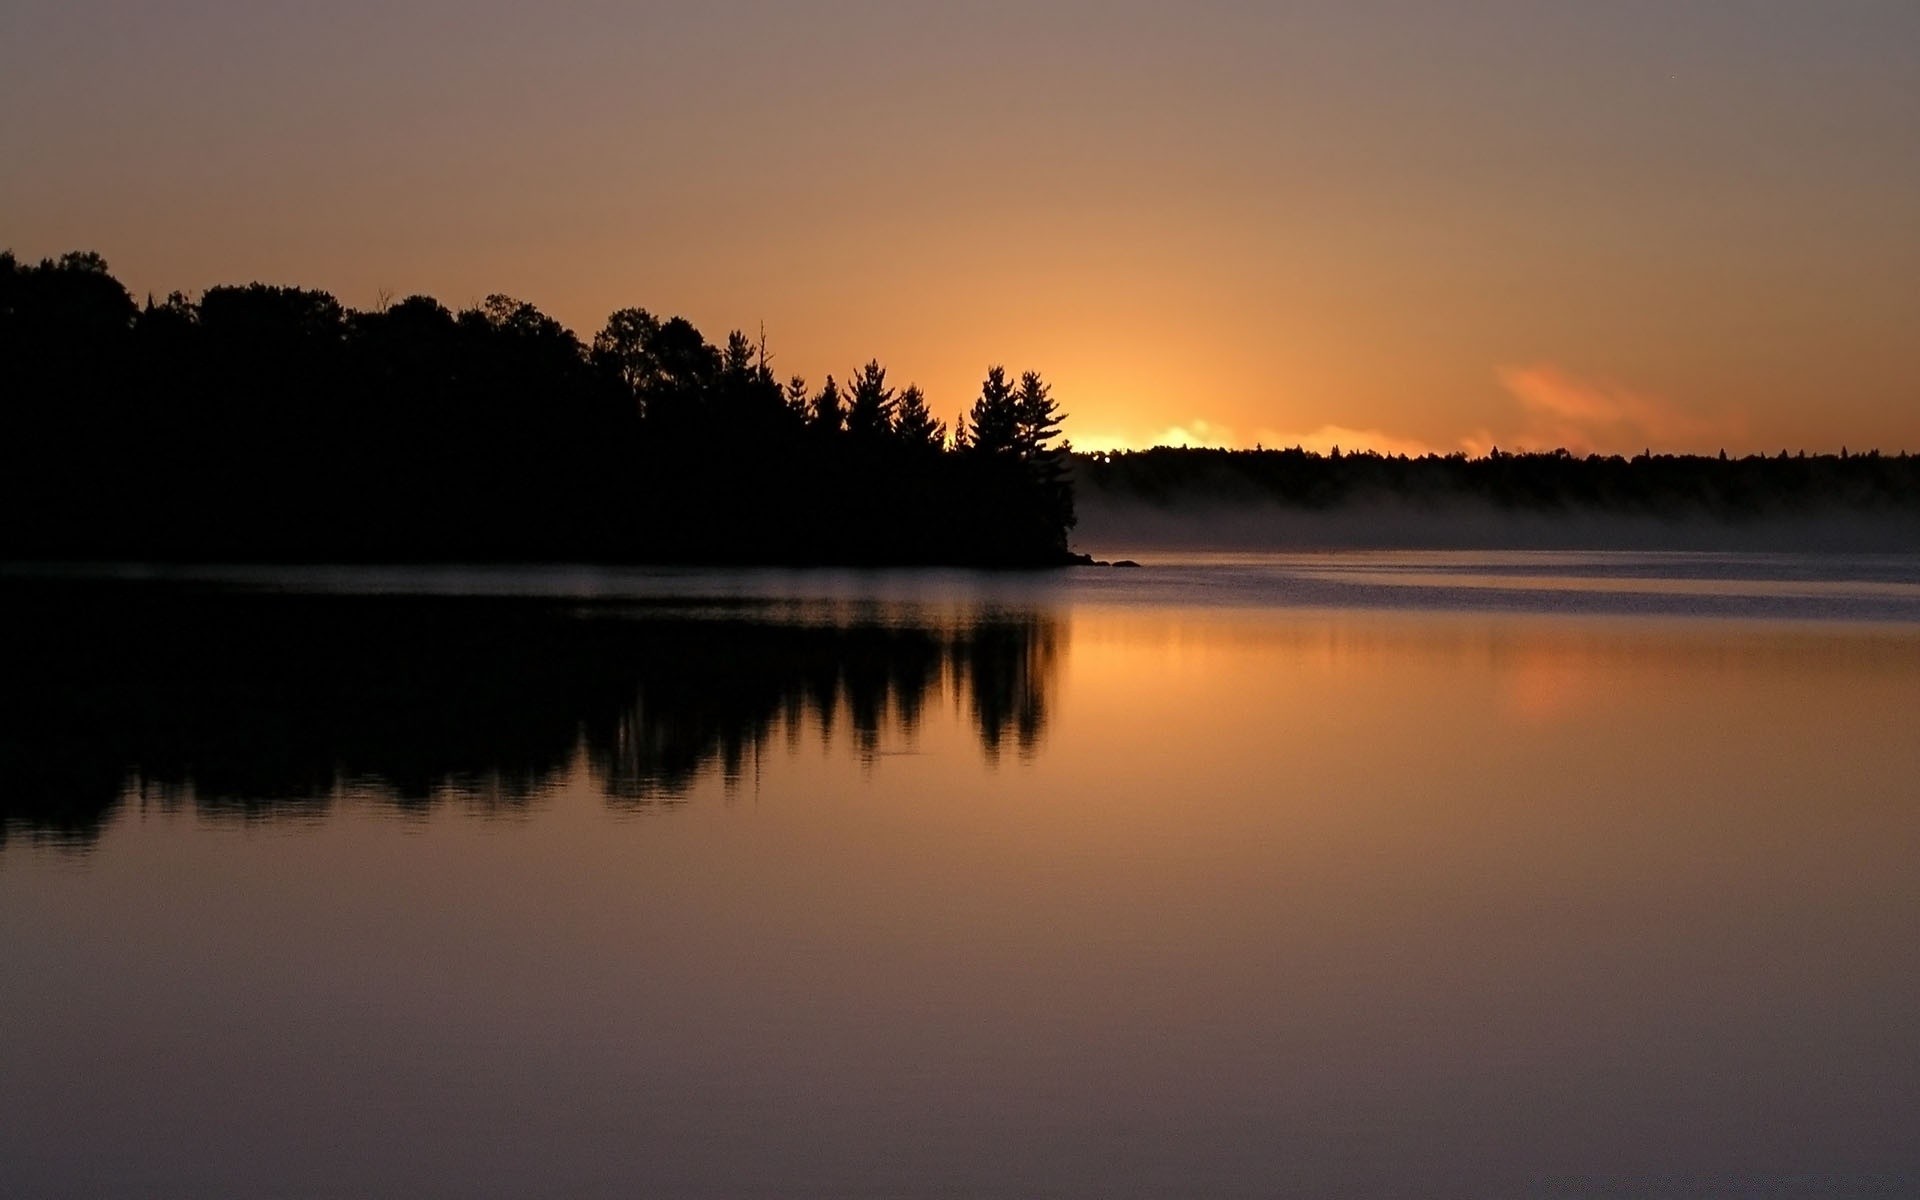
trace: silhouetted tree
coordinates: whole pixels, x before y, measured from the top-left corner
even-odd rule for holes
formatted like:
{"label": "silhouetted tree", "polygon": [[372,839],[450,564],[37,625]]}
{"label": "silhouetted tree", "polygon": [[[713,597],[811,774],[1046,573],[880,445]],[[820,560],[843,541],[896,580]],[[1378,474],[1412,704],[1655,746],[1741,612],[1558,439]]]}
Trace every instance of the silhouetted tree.
{"label": "silhouetted tree", "polygon": [[877,360],[871,360],[852,377],[845,424],[846,432],[857,441],[872,444],[892,432],[896,394],[885,383],[886,371]]}
{"label": "silhouetted tree", "polygon": [[1036,371],[1024,371],[1014,400],[1015,414],[1015,443],[1022,457],[1035,460],[1050,454],[1058,455],[1059,451],[1048,445],[1058,434],[1063,417],[1052,398],[1050,387]]}
{"label": "silhouetted tree", "polygon": [[804,376],[795,375],[790,378],[784,390],[784,402],[789,412],[797,419],[805,421],[809,414],[809,390]]}
{"label": "silhouetted tree", "polygon": [[841,393],[833,376],[829,373],[819,393],[813,398],[811,424],[817,430],[832,434],[838,434],[844,429],[845,413]]}
{"label": "silhouetted tree", "polygon": [[722,354],[719,381],[719,415],[728,425],[728,431],[739,437],[763,441],[772,436],[785,424],[788,414],[781,389],[760,365],[758,348],[740,331],[731,332]]}
{"label": "silhouetted tree", "polygon": [[1016,451],[1027,464],[1039,497],[1038,514],[1047,526],[1060,529],[1058,547],[1064,552],[1066,545],[1066,531],[1076,523],[1071,483],[1067,473],[1070,444],[1054,444],[1064,418],[1052,397],[1050,387],[1038,372],[1028,371],[1023,373],[1014,401]]}
{"label": "silhouetted tree", "polygon": [[938,451],[944,447],[946,431],[944,424],[933,418],[922,391],[917,385],[910,384],[899,394],[895,426],[896,438],[906,447],[916,450]]}
{"label": "silhouetted tree", "polygon": [[980,393],[968,417],[968,443],[975,452],[991,454],[1016,453],[1019,447],[1019,412],[1014,388],[1007,381],[1005,369],[997,364],[989,368]]}
{"label": "silhouetted tree", "polygon": [[645,411],[648,419],[666,426],[667,437],[683,434],[698,428],[706,414],[712,390],[720,371],[721,357],[692,324],[677,316],[662,322],[647,340],[647,355],[656,372],[643,391]]}
{"label": "silhouetted tree", "polygon": [[752,376],[756,353],[753,345],[742,331],[734,330],[729,333],[726,345],[722,352],[720,369],[723,376],[736,379],[744,379]]}
{"label": "silhouetted tree", "polygon": [[658,334],[659,322],[643,308],[628,308],[615,311],[591,343],[594,362],[616,377],[638,403],[659,373],[659,368],[651,357],[650,346]]}

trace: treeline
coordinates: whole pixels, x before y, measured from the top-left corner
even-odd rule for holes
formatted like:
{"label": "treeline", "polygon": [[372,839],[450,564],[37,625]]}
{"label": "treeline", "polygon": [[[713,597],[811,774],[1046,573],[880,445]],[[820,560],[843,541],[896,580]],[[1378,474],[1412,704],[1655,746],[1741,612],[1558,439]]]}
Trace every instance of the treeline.
{"label": "treeline", "polygon": [[356,312],[325,292],[255,283],[137,304],[97,254],[73,253],[32,266],[0,252],[0,556],[8,558],[261,561],[540,561],[1038,565],[1065,561],[1074,507],[1058,408],[1043,377],[990,368],[979,395],[949,433],[918,387],[895,388],[877,360],[841,380],[776,379],[765,346],[737,331],[716,347],[686,320],[621,309],[588,344],[532,305],[499,294],[457,314],[426,295]]}
{"label": "treeline", "polygon": [[1074,456],[1074,473],[1083,497],[1167,505],[1195,501],[1275,503],[1312,512],[1387,501],[1414,508],[1444,509],[1468,503],[1526,512],[1589,512],[1669,518],[1707,516],[1729,521],[1839,512],[1920,517],[1920,456],[1866,453],[1750,455],[1745,457],[1642,454],[1633,457],[1492,451],[1476,459],[1463,453],[1414,457],[1369,452],[1320,454],[1296,448],[1243,451],[1191,448],[1162,448],[1136,452]]}

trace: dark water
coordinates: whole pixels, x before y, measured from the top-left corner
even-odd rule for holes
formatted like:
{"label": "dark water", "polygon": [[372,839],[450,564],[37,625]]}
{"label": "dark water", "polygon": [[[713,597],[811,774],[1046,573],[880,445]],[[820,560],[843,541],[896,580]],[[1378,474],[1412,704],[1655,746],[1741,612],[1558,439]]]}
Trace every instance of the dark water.
{"label": "dark water", "polygon": [[1901,557],[1371,554],[1166,560],[1146,570],[1001,577],[946,573],[444,571],[15,572],[0,584],[0,1195],[1914,1195],[1920,1182],[1920,561]]}

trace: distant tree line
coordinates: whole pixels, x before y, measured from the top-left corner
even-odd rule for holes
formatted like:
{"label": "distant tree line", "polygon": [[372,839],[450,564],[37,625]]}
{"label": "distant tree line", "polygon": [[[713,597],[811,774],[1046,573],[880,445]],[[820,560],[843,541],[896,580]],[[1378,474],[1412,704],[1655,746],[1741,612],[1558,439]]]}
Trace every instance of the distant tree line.
{"label": "distant tree line", "polygon": [[1082,495],[1170,504],[1202,500],[1274,503],[1310,511],[1384,501],[1437,509],[1466,502],[1527,512],[1595,512],[1675,518],[1709,516],[1731,521],[1840,511],[1920,517],[1920,457],[1877,452],[1825,454],[1787,453],[1733,457],[1642,453],[1633,457],[1492,451],[1477,459],[1462,453],[1413,457],[1370,452],[1321,454],[1297,448],[1244,450],[1160,448],[1147,451],[1073,455],[1074,474]]}
{"label": "distant tree line", "polygon": [[13,558],[268,561],[528,561],[1039,564],[1064,562],[1075,511],[1059,410],[1043,377],[990,368],[979,395],[949,433],[917,386],[895,387],[877,359],[841,380],[776,379],[765,345],[735,330],[717,347],[685,320],[623,308],[587,344],[533,305],[498,294],[457,314],[425,295],[356,312],[325,292],[255,283],[136,303],[96,253],[73,253],[32,266],[0,252],[0,556]]}

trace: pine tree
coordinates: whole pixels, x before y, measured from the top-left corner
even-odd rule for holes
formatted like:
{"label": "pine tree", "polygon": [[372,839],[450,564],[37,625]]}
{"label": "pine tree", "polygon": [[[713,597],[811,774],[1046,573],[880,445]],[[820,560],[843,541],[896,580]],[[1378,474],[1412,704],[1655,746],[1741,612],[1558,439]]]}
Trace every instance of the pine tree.
{"label": "pine tree", "polygon": [[837,433],[844,427],[845,412],[841,393],[833,377],[828,375],[822,388],[812,401],[812,424],[814,428],[829,433]]}
{"label": "pine tree", "polygon": [[1053,448],[1047,444],[1058,435],[1065,414],[1059,413],[1050,393],[1050,387],[1038,372],[1028,371],[1023,373],[1019,388],[1014,397],[1015,423],[1015,445],[1022,458],[1035,463],[1045,458],[1057,460],[1064,457],[1064,448]]}
{"label": "pine tree", "polygon": [[744,379],[751,373],[756,356],[755,348],[742,331],[734,330],[729,333],[726,345],[721,354],[721,372],[724,377],[736,380]]}
{"label": "pine tree", "polygon": [[969,443],[976,452],[992,454],[1013,453],[1018,449],[1019,416],[1014,390],[1007,380],[1004,367],[995,364],[989,368],[980,395],[976,400],[966,422]]}
{"label": "pine tree", "polygon": [[845,423],[846,430],[851,437],[870,442],[884,438],[892,432],[896,402],[894,390],[886,386],[886,371],[877,360],[871,360],[853,377]]}
{"label": "pine tree", "polygon": [[1076,522],[1068,463],[1071,443],[1053,444],[1065,414],[1059,412],[1048,385],[1037,372],[1024,372],[1014,401],[1016,413],[1016,442],[1019,454],[1027,465],[1046,518],[1058,531],[1058,549],[1066,549],[1066,533]]}
{"label": "pine tree", "polygon": [[938,450],[945,444],[946,426],[932,417],[923,393],[917,385],[909,385],[899,396],[894,436],[903,444],[911,448]]}
{"label": "pine tree", "polygon": [[753,428],[764,432],[783,422],[785,404],[783,392],[759,362],[760,349],[739,330],[730,333],[725,346],[720,353],[720,370],[717,385],[718,414],[733,422],[746,422],[744,428]]}

